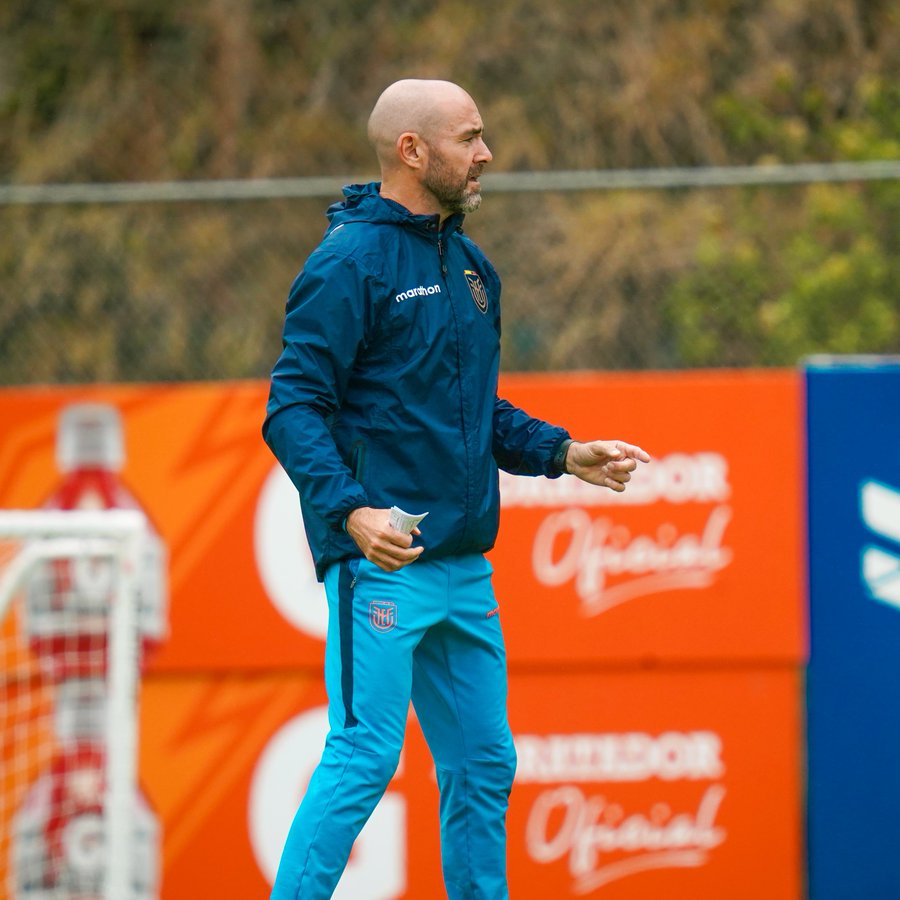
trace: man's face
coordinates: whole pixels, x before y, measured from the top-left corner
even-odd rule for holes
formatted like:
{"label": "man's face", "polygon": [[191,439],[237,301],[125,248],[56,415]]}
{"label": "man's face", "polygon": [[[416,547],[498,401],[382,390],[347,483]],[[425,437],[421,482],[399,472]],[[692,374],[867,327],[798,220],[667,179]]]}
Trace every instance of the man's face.
{"label": "man's face", "polygon": [[428,164],[423,176],[422,184],[435,198],[446,214],[474,212],[481,204],[481,188],[478,179],[487,163],[491,161],[492,155],[483,138],[483,124],[476,108],[473,104],[462,107],[455,115],[450,116],[445,127],[427,143],[429,150]]}

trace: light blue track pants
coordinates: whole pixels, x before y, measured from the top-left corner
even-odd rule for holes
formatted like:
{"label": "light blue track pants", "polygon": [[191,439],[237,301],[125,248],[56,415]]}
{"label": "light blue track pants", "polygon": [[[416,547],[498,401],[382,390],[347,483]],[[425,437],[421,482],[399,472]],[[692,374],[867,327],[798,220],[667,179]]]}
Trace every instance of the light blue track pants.
{"label": "light blue track pants", "polygon": [[506,810],[515,770],[515,753],[506,712],[507,680],[505,652],[489,562],[478,554],[446,559],[418,561],[394,573],[387,573],[365,560],[344,561],[329,568],[325,582],[329,611],[325,671],[330,727],[322,757],[289,831],[271,896],[272,900],[324,900],[331,896],[350,855],[352,845],[388,785],[398,763],[411,699],[435,763],[440,794],[441,843],[444,880],[450,900],[501,900],[508,897],[506,877]]}

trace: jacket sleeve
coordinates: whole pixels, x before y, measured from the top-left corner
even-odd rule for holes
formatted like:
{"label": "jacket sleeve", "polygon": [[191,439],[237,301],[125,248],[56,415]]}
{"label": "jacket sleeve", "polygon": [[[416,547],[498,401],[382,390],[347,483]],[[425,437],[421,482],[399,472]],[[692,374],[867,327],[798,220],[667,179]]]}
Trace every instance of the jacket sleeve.
{"label": "jacket sleeve", "polygon": [[496,396],[493,423],[493,455],[499,467],[512,474],[525,475],[544,475],[551,478],[557,477],[562,473],[554,466],[554,457],[561,446],[570,436],[566,430],[530,416],[525,411]]}
{"label": "jacket sleeve", "polygon": [[334,529],[340,529],[347,514],[355,508],[369,504],[365,491],[342,460],[328,426],[329,417],[340,406],[357,356],[366,343],[366,335],[371,326],[370,280],[350,258],[318,251],[313,253],[289,290],[283,337],[283,350],[273,369],[263,431],[264,439],[293,482],[303,500]]}

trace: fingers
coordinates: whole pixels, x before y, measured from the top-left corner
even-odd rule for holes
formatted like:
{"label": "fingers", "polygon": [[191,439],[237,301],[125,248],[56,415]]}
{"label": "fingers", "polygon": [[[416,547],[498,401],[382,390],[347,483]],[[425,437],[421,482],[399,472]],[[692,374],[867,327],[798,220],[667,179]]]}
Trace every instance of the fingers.
{"label": "fingers", "polygon": [[612,471],[606,466],[600,466],[582,469],[574,473],[577,477],[586,482],[597,486],[606,487],[616,491],[624,491],[626,483],[631,479],[631,474],[627,472],[620,472]]}
{"label": "fingers", "polygon": [[396,571],[415,561],[420,556],[424,549],[423,547],[416,547],[402,552],[387,550],[384,551],[375,549],[366,554],[366,558],[385,571],[390,572]]}
{"label": "fingers", "polygon": [[385,571],[395,571],[415,561],[423,551],[423,547],[412,547],[413,534],[420,534],[418,527],[411,535],[396,530],[386,522],[383,527],[371,534],[369,547],[364,549],[366,557]]}
{"label": "fingers", "polygon": [[347,530],[366,558],[385,571],[395,571],[409,564],[419,557],[423,551],[423,547],[412,547],[413,535],[418,536],[421,532],[416,527],[411,534],[406,534],[391,527],[389,510],[375,509],[363,507],[351,512],[347,519]]}
{"label": "fingers", "polygon": [[603,486],[607,487],[617,492],[621,492],[625,490],[627,482],[631,480],[631,474],[627,471],[621,472],[609,472],[602,482]]}
{"label": "fingers", "polygon": [[639,446],[620,441],[597,441],[582,444],[573,444],[574,451],[569,456],[569,471],[586,482],[618,492],[624,491],[639,463],[648,463],[652,457]]}
{"label": "fingers", "polygon": [[651,461],[650,455],[637,445],[633,445],[620,441],[615,441],[615,445],[624,455],[630,458],[641,462],[648,463]]}
{"label": "fingers", "polygon": [[622,442],[616,442],[616,446],[625,458],[619,457],[610,461],[604,466],[606,476],[603,485],[617,492],[624,492],[626,484],[631,480],[631,473],[636,470],[638,462],[646,463],[650,462],[650,455],[640,447]]}
{"label": "fingers", "polygon": [[602,467],[597,468],[593,473],[588,473],[583,477],[590,482],[600,486],[606,487],[618,492],[624,491],[627,483],[631,480],[631,472],[636,468],[636,464],[632,459],[621,463],[611,462]]}
{"label": "fingers", "polygon": [[576,460],[586,465],[595,464],[602,465],[614,460],[623,460],[628,459],[646,463],[651,460],[650,455],[639,446],[616,440],[612,441],[596,440],[581,445],[576,450]]}
{"label": "fingers", "polygon": [[637,461],[633,458],[626,458],[624,459],[617,459],[606,463],[605,468],[610,474],[617,473],[628,475],[637,468]]}

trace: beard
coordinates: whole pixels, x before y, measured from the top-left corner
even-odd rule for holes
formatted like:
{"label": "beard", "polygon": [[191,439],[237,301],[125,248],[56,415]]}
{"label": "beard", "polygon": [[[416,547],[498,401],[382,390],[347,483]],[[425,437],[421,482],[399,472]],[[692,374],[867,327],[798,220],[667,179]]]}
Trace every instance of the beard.
{"label": "beard", "polygon": [[480,167],[468,171],[463,177],[459,177],[451,168],[443,157],[432,150],[432,154],[427,171],[422,183],[438,201],[442,208],[452,213],[472,213],[480,207],[482,199],[480,185],[469,187],[469,179],[480,174]]}

